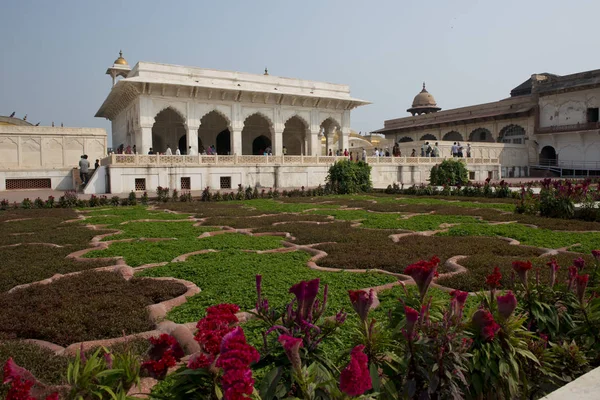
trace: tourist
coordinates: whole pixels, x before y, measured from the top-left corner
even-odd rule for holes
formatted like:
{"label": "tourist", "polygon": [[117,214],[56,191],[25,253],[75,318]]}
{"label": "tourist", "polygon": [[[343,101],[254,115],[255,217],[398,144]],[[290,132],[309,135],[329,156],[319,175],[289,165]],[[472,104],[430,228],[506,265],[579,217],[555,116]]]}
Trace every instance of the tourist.
{"label": "tourist", "polygon": [[421,157],[425,157],[426,153],[427,145],[428,147],[428,142],[426,142],[422,145],[421,150]]}
{"label": "tourist", "polygon": [[82,155],[80,161],[79,160],[80,176],[83,185],[86,185],[88,181],[88,177],[89,167],[90,165],[88,159],[87,161],[88,156],[86,155]]}
{"label": "tourist", "polygon": [[454,142],[451,148],[451,153],[454,158],[458,157],[458,149],[457,142]]}
{"label": "tourist", "polygon": [[415,157],[417,156],[416,151],[415,149],[412,149],[411,157]]}
{"label": "tourist", "polygon": [[172,155],[172,151],[168,143],[167,146],[165,154],[168,155]]}
{"label": "tourist", "polygon": [[179,155],[177,156],[181,155],[181,152],[179,148],[177,148],[176,151],[175,155]]}
{"label": "tourist", "polygon": [[378,149],[375,147],[373,152],[373,156],[375,157],[378,157],[379,155]]}
{"label": "tourist", "polygon": [[347,157],[349,156],[349,153],[347,149],[344,149],[344,156]]}
{"label": "tourist", "polygon": [[466,152],[467,156],[467,158],[471,158],[471,147],[470,142],[467,146]]}
{"label": "tourist", "polygon": [[333,154],[332,149],[329,149],[328,156],[333,156]]}
{"label": "tourist", "polygon": [[385,157],[390,157],[390,154],[389,149],[386,148],[385,151]]}
{"label": "tourist", "polygon": [[188,149],[188,155],[195,155],[194,148],[193,150],[192,146],[189,146]]}
{"label": "tourist", "polygon": [[97,170],[100,166],[99,159],[96,159],[94,166],[94,169]]}
{"label": "tourist", "polygon": [[131,146],[129,144],[125,150],[125,154],[132,154]]}
{"label": "tourist", "polygon": [[148,153],[148,155],[153,155],[155,154],[152,147],[150,147]]}
{"label": "tourist", "polygon": [[210,146],[212,155],[217,155],[217,153],[215,145],[214,144]]}
{"label": "tourist", "polygon": [[353,152],[351,152],[349,153],[350,161],[353,161]]}
{"label": "tourist", "polygon": [[440,151],[438,146],[438,142],[436,142],[433,148],[432,157],[438,158],[440,155]]}
{"label": "tourist", "polygon": [[286,146],[284,146],[283,145],[282,152],[284,156],[287,155],[287,150]]}
{"label": "tourist", "polygon": [[366,162],[367,153],[366,149],[363,148],[362,153],[362,161]]}
{"label": "tourist", "polygon": [[136,145],[133,145],[132,152],[133,154],[137,154],[137,150]]}
{"label": "tourist", "polygon": [[464,157],[463,156],[463,146],[459,143],[461,142],[457,142],[457,156],[460,158]]}

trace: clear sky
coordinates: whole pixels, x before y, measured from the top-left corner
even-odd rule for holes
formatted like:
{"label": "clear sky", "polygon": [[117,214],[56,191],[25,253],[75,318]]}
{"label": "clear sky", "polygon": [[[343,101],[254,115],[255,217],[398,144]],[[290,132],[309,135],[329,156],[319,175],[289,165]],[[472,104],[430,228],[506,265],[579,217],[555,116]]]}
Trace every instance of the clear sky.
{"label": "clear sky", "polygon": [[110,132],[110,122],[93,117],[112,86],[110,77],[104,73],[117,57],[120,48],[131,66],[140,60],[219,69],[259,73],[267,66],[271,75],[349,84],[353,96],[374,102],[352,112],[352,128],[358,131],[371,131],[383,126],[383,120],[409,115],[406,111],[424,80],[440,107],[445,109],[498,100],[508,96],[511,89],[525,80],[533,73],[547,72],[565,74],[600,68],[599,31],[600,1],[532,0],[435,0],[425,1],[311,0],[167,1],[9,0],[0,5],[0,116],[16,111],[19,118],[28,113],[28,121],[45,125],[63,122],[67,126],[106,128]]}

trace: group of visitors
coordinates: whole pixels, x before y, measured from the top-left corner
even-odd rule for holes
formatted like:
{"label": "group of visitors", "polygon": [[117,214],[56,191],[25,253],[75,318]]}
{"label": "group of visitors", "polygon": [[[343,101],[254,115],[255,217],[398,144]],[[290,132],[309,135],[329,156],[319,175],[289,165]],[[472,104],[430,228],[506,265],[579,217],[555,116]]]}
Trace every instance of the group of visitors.
{"label": "group of visitors", "polygon": [[130,146],[132,145],[128,145],[126,148],[123,143],[116,149],[115,153],[118,154],[137,154],[137,150],[136,145]]}
{"label": "group of visitors", "polygon": [[468,144],[466,149],[459,143],[461,142],[454,142],[451,148],[451,152],[453,157],[457,158],[461,158],[465,157],[463,151],[466,150],[466,157],[469,158],[471,157],[471,146],[472,145]]}
{"label": "group of visitors", "polygon": [[421,151],[421,157],[438,157],[440,156],[440,152],[437,141],[432,147],[429,142],[425,142],[422,146]]}

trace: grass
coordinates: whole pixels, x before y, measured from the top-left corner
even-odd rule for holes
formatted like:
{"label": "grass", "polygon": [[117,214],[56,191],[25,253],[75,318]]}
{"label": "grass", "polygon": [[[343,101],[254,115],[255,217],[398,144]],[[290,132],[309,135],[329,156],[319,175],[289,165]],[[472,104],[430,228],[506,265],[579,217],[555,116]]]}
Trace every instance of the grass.
{"label": "grass", "polygon": [[297,213],[316,208],[338,208],[339,206],[330,204],[308,203],[285,203],[272,199],[255,199],[244,202],[246,205],[260,211],[272,213],[281,213],[285,212],[290,213]]}
{"label": "grass", "polygon": [[261,254],[230,251],[213,254],[205,254],[194,256],[184,262],[171,264],[142,271],[137,276],[170,276],[185,279],[193,282],[203,290],[180,306],[169,311],[168,318],[179,323],[196,321],[203,317],[205,308],[218,303],[234,303],[239,305],[242,310],[251,310],[255,304],[255,274],[263,274],[263,292],[272,306],[282,306],[293,298],[288,292],[289,287],[302,280],[320,278],[323,284],[329,284],[329,306],[331,310],[351,307],[347,295],[347,290],[364,288],[394,282],[395,278],[388,275],[372,273],[362,274],[343,272],[338,273],[317,271],[307,268],[306,263],[310,257],[307,253],[301,252]]}
{"label": "grass", "polygon": [[0,317],[0,338],[10,339],[23,338],[41,339],[65,346],[75,342],[118,337],[124,333],[129,334],[152,330],[154,326],[148,317],[146,306],[184,294],[187,289],[179,283],[141,279],[124,280],[119,274],[108,272],[89,272],[64,278],[47,285],[36,285],[10,293],[0,294],[0,308],[4,310]]}
{"label": "grass", "polygon": [[281,247],[281,237],[271,236],[264,236],[258,237],[235,233],[229,233],[220,235],[202,238],[203,239],[189,238],[154,242],[139,240],[128,242],[122,242],[112,243],[108,249],[91,251],[84,256],[88,258],[122,256],[128,265],[135,267],[145,264],[151,263],[168,262],[180,255],[196,251],[208,249],[219,250],[245,249],[250,250],[267,250]]}
{"label": "grass", "polygon": [[104,238],[105,241],[129,238],[163,238],[167,237],[174,238],[191,238],[199,236],[203,233],[217,230],[217,228],[198,226],[194,227],[194,222],[180,221],[182,222],[135,222],[119,225],[118,229],[125,232]]}
{"label": "grass", "polygon": [[151,210],[144,206],[134,206],[130,207],[111,207],[88,211],[86,208],[84,215],[87,216],[84,223],[89,224],[105,224],[112,228],[119,228],[122,222],[147,219],[154,220],[180,220],[189,218],[190,215],[169,213],[163,211]]}
{"label": "grass", "polygon": [[435,230],[442,224],[473,223],[481,222],[472,216],[440,215],[419,215],[406,218],[402,218],[402,215],[389,213],[375,213],[362,210],[318,210],[311,213],[334,216],[336,219],[350,221],[361,220],[361,227],[379,229],[397,229],[415,231],[422,231]]}
{"label": "grass", "polygon": [[240,229],[251,228],[264,228],[268,227],[270,231],[279,231],[285,227],[285,225],[273,226],[273,224],[280,222],[314,221],[321,222],[329,221],[328,220],[327,216],[321,215],[299,214],[277,214],[273,215],[263,216],[259,218],[255,217],[213,217],[207,218],[203,225],[208,226],[227,226]]}
{"label": "grass", "polygon": [[554,249],[566,247],[573,251],[585,253],[590,253],[591,251],[600,247],[600,232],[575,232],[553,231],[549,229],[538,229],[516,223],[498,225],[480,224],[465,224],[455,227],[450,228],[448,232],[439,233],[438,236],[448,236],[452,237],[469,236],[500,236],[513,238],[525,245]]}

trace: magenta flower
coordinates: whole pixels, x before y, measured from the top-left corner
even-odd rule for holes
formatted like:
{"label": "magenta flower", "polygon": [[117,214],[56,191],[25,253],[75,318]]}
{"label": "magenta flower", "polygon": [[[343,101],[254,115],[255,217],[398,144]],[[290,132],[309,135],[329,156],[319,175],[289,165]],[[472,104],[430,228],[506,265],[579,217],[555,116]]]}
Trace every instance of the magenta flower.
{"label": "magenta flower", "polygon": [[493,290],[499,287],[502,276],[500,272],[498,267],[496,266],[491,274],[486,277],[486,284],[489,288]]}
{"label": "magenta flower", "polygon": [[578,275],[576,278],[576,290],[579,301],[582,303],[584,302],[584,297],[585,293],[588,283],[589,279],[589,275],[587,274],[583,274],[585,275]]}
{"label": "magenta flower", "polygon": [[508,291],[504,296],[498,296],[496,300],[497,300],[498,310],[500,314],[504,319],[508,319],[512,313],[513,313],[517,306],[517,300],[512,291]]}
{"label": "magenta flower", "polygon": [[410,307],[406,306],[404,308],[406,319],[406,337],[408,338],[412,338],[414,334],[414,327],[420,315],[417,311]]}
{"label": "magenta flower", "polygon": [[243,330],[240,326],[236,328],[224,336],[221,345],[220,355],[215,365],[223,369],[223,374],[221,378],[225,400],[233,400],[242,399],[252,394],[254,389],[254,381],[250,364],[258,361],[260,357],[255,348],[247,344]]}
{"label": "magenta flower", "polygon": [[529,261],[514,261],[512,264],[513,269],[519,276],[523,284],[527,289],[528,285],[528,280],[527,278],[528,272],[531,268],[532,270],[532,263]]}
{"label": "magenta flower", "polygon": [[592,252],[591,252],[596,261],[596,262],[600,262],[600,250],[592,250]]}
{"label": "magenta flower", "polygon": [[296,373],[301,373],[302,366],[300,354],[299,350],[303,345],[302,339],[293,337],[285,334],[279,336],[278,340],[282,345],[287,356],[292,365],[293,368]]}
{"label": "magenta flower", "polygon": [[351,352],[351,360],[347,367],[341,372],[340,379],[340,387],[341,391],[350,396],[354,397],[363,395],[364,393],[372,388],[372,383],[368,365],[368,356],[363,352],[364,348],[363,344],[355,347]]}
{"label": "magenta flower", "polygon": [[437,256],[433,256],[429,261],[421,260],[416,263],[407,266],[403,273],[412,277],[418,287],[422,300],[424,297],[432,280],[437,273],[437,268],[440,261]]}
{"label": "magenta flower", "polygon": [[577,277],[577,268],[574,266],[570,266],[568,269],[568,290],[571,290],[576,277]]}
{"label": "magenta flower", "polygon": [[556,274],[560,268],[560,267],[557,262],[554,258],[550,261],[546,265],[550,267],[551,271],[550,286],[554,286],[556,282]]}
{"label": "magenta flower", "polygon": [[377,300],[374,290],[370,288],[369,292],[362,290],[350,290],[348,291],[351,303],[354,309],[359,316],[363,322],[367,320],[369,311],[373,307]]}
{"label": "magenta flower", "polygon": [[320,279],[318,278],[310,281],[302,281],[294,285],[289,289],[289,293],[293,293],[296,297],[298,306],[296,316],[299,322],[309,320],[312,314],[313,307],[319,290]]}
{"label": "magenta flower", "polygon": [[573,265],[576,266],[579,271],[583,270],[585,266],[585,260],[581,257],[579,257],[573,260]]}

